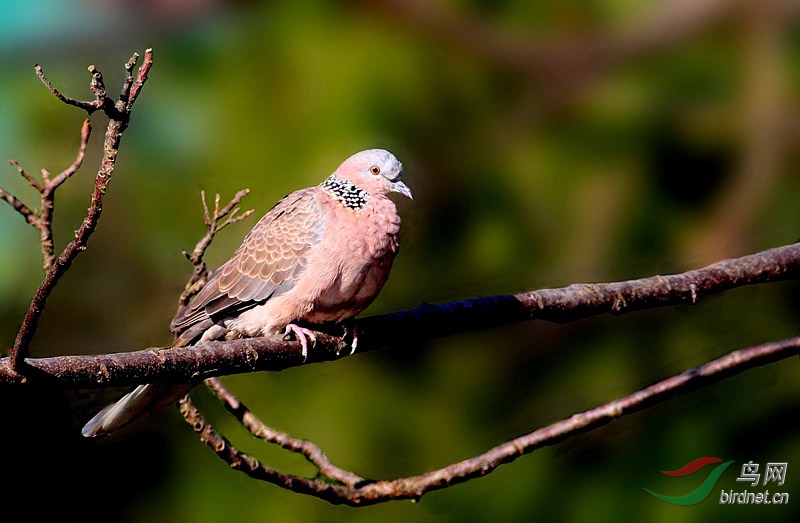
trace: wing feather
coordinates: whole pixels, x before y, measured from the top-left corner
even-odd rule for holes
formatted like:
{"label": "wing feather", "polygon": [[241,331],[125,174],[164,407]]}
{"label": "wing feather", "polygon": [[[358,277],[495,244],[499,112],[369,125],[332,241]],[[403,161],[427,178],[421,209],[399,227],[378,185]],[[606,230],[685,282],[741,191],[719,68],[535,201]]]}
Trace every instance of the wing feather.
{"label": "wing feather", "polygon": [[313,194],[319,188],[308,188],[290,194],[275,205],[250,231],[235,254],[212,275],[206,285],[189,305],[180,310],[172,322],[171,331],[178,332],[209,318],[234,315],[290,290],[306,267],[310,250],[319,242],[323,227],[323,215]]}

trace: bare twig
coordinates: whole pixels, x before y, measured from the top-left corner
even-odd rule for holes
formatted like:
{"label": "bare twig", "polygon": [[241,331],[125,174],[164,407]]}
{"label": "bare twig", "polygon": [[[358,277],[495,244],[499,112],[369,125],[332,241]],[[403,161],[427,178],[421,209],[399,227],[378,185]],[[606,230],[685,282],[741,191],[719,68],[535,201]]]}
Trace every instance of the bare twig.
{"label": "bare twig", "polygon": [[[240,215],[236,216],[239,211],[239,205],[243,197],[249,194],[249,189],[242,189],[234,195],[230,202],[221,209],[219,206],[221,198],[217,193],[215,199],[214,214],[210,215],[205,192],[201,190],[201,200],[204,212],[204,223],[207,229],[206,234],[200,239],[191,253],[184,250],[183,255],[194,265],[194,271],[179,298],[179,309],[185,306],[194,295],[202,289],[211,273],[203,259],[205,252],[217,233],[232,224],[242,221],[251,215],[255,211],[251,208]],[[222,219],[228,217],[225,221],[220,223]]]}
{"label": "bare twig", "polygon": [[[204,222],[207,228],[207,233],[196,245],[191,254],[183,250],[184,256],[195,265],[200,264],[206,250],[217,233],[229,225],[243,220],[250,216],[254,211],[253,209],[248,210],[239,216],[235,216],[239,210],[238,206],[245,195],[249,194],[249,189],[243,189],[236,193],[229,203],[221,209],[219,207],[221,197],[216,193],[214,211],[213,215],[210,214],[206,199],[205,191],[201,191],[201,199],[204,211]],[[228,219],[220,224],[220,220],[228,216]]]}
{"label": "bare twig", "polygon": [[120,97],[121,111],[124,107],[124,112],[129,113],[140,92],[148,78],[149,71],[153,63],[153,56],[152,49],[146,49],[142,64],[138,70],[135,80],[131,83],[128,82],[128,78],[136,64],[139,55],[136,52],[125,65],[126,71],[126,80]]}
{"label": "bare twig", "polygon": [[[138,70],[137,79],[131,86],[126,82],[121,96],[127,99],[126,103],[120,102],[115,105],[107,97],[101,73],[93,66],[89,67],[92,77],[90,88],[97,98],[92,102],[82,102],[63,96],[46,78],[40,66],[35,67],[38,76],[53,94],[64,103],[81,108],[90,114],[101,108],[109,119],[104,145],[104,154],[97,174],[89,208],[85,217],[74,238],[57,257],[53,260],[52,232],[50,225],[53,209],[53,191],[80,168],[90,132],[89,121],[83,122],[81,145],[75,163],[51,180],[47,172],[43,171],[41,222],[39,226],[46,274],[44,280],[38,289],[24,318],[12,349],[11,358],[11,368],[15,373],[20,370],[47,299],[62,275],[66,272],[80,252],[86,249],[87,242],[97,226],[102,210],[102,200],[113,172],[122,134],[127,127],[132,104],[145,81],[152,63],[152,49],[147,49],[142,66]],[[138,55],[134,55],[126,64],[126,70],[137,62]],[[130,95],[124,91],[130,88]]]}
{"label": "bare twig", "polygon": [[[338,478],[338,485],[321,478],[309,479],[278,472],[263,465],[256,459],[236,449],[228,440],[216,433],[186,397],[180,404],[181,413],[208,446],[233,469],[241,471],[253,478],[269,482],[292,491],[311,495],[335,504],[366,506],[389,501],[406,499],[419,500],[424,494],[489,474],[498,467],[540,448],[553,445],[570,437],[596,429],[615,420],[671,398],[717,382],[746,370],[800,354],[800,336],[733,352],[725,356],[657,383],[632,394],[585,412],[573,415],[566,419],[502,444],[481,455],[417,476],[392,480],[367,481],[350,472],[339,468],[324,459],[320,471],[326,478]],[[227,407],[253,431],[258,432],[263,424],[242,406],[236,407],[235,398],[232,406]],[[223,392],[220,396],[227,405],[228,401]],[[309,446],[309,451],[317,451],[316,446]]]}
{"label": "bare twig", "polygon": [[43,188],[34,177],[27,173],[23,167],[19,163],[14,160],[9,159],[8,162],[17,169],[21,176],[28,181],[29,185],[31,186],[39,192],[42,192]]}
{"label": "bare twig", "polygon": [[269,427],[262,422],[239,400],[225,388],[217,378],[208,378],[205,383],[214,391],[228,411],[236,417],[255,437],[277,445],[285,449],[302,455],[318,469],[320,475],[330,480],[352,487],[364,483],[365,479],[351,472],[342,470],[334,465],[317,445],[309,441],[299,439]]}
{"label": "bare twig", "polygon": [[40,195],[40,207],[38,211],[31,210],[17,198],[0,188],[0,197],[8,202],[19,213],[25,218],[28,223],[39,231],[42,254],[43,268],[45,272],[49,271],[55,260],[53,239],[52,220],[54,205],[55,191],[61,185],[81,167],[91,132],[91,122],[87,119],[82,123],[80,145],[75,161],[66,169],[53,179],[47,169],[41,169],[42,181],[39,182],[22,168],[19,163],[13,160],[8,160]]}
{"label": "bare twig", "polygon": [[62,184],[76,172],[82,165],[92,128],[90,122],[87,118],[83,123],[81,130],[81,139],[79,149],[74,162],[66,169],[51,180],[52,190],[53,190]]}
{"label": "bare twig", "polygon": [[[605,313],[618,314],[685,303],[694,304],[713,293],[747,285],[800,278],[800,244],[793,244],[736,259],[727,260],[684,273],[611,283],[577,284],[562,288],[537,290],[516,295],[491,296],[437,305],[424,305],[411,310],[356,320],[359,335],[358,352],[402,346],[406,343],[536,319],[561,323]],[[124,385],[170,381],[189,383],[215,376],[265,370],[281,370],[306,363],[335,360],[349,355],[350,349],[340,336],[341,330],[334,335],[319,333],[317,343],[308,349],[307,360],[303,357],[300,343],[277,336],[202,343],[191,347],[147,350],[94,356],[69,356],[50,358],[29,358],[25,361],[30,367],[29,377],[46,380],[54,385],[69,388]],[[0,384],[19,384],[21,379],[10,371],[10,361],[0,358]]]}
{"label": "bare twig", "polygon": [[25,219],[27,223],[35,227],[37,222],[37,216],[26,204],[10,193],[0,187],[0,200],[6,201],[9,205]]}
{"label": "bare twig", "polygon": [[52,225],[52,218],[54,210],[54,198],[56,189],[74,174],[82,165],[92,128],[90,122],[87,118],[83,123],[81,130],[81,141],[75,161],[66,169],[51,179],[46,170],[42,170],[43,186],[41,193],[40,230],[40,241],[42,249],[43,267],[46,272],[50,270],[54,262],[54,247]]}
{"label": "bare twig", "polygon": [[308,480],[281,473],[262,465],[254,458],[244,455],[230,445],[227,439],[215,433],[212,427],[207,423],[202,415],[194,406],[187,395],[179,403],[180,410],[187,422],[199,433],[202,440],[235,469],[250,471],[251,477],[265,480],[279,485],[284,484],[293,485],[297,488],[306,487],[301,492],[311,493],[315,484],[312,480]]}
{"label": "bare twig", "polygon": [[[34,67],[37,75],[54,96],[67,105],[71,105],[82,109],[91,114],[102,107],[105,101],[98,98],[92,101],[81,101],[67,97],[55,88],[46,77],[40,65],[36,64]],[[93,66],[89,66],[89,70],[93,77],[91,83],[93,87],[102,82],[102,77],[98,71]]]}

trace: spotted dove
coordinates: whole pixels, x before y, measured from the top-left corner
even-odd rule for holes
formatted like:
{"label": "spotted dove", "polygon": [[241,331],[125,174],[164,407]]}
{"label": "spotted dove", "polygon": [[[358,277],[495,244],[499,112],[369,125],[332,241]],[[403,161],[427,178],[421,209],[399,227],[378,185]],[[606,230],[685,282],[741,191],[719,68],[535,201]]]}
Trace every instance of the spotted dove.
{"label": "spotted dove", "polygon": [[[252,229],[232,257],[211,275],[207,283],[190,304],[181,309],[171,323],[171,330],[177,334],[174,348],[206,341],[270,335],[282,332],[294,334],[307,354],[309,340],[316,340],[310,330],[301,326],[348,320],[366,308],[383,288],[397,251],[400,222],[394,203],[387,198],[387,193],[396,192],[411,198],[411,191],[401,180],[403,172],[401,163],[387,150],[373,149],[360,152],[350,157],[320,185],[295,191],[278,202]],[[158,411],[174,403],[190,390],[194,385],[147,384],[140,386],[93,417],[83,428],[82,434],[87,437],[110,434],[145,413]]]}

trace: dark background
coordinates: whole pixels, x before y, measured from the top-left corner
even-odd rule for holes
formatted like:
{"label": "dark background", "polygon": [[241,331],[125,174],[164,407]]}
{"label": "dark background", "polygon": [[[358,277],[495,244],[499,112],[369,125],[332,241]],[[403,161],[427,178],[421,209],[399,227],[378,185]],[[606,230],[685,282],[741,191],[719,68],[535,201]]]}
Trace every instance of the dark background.
{"label": "dark background", "polygon": [[[31,349],[36,356],[123,351],[170,344],[168,326],[190,267],[180,253],[204,233],[198,191],[221,192],[224,201],[245,186],[253,191],[243,202],[260,216],[284,194],[322,181],[347,155],[370,147],[388,148],[403,161],[415,201],[397,200],[404,220],[402,250],[386,288],[365,315],[410,308],[422,303],[678,272],[796,241],[800,238],[799,173],[800,9],[791,1],[672,0],[390,2],[52,1],[5,0],[0,35],[0,155],[18,160],[29,172],[60,171],[74,160],[83,113],[52,98],[33,73],[37,62],[66,95],[89,99],[87,64],[103,71],[110,92],[118,92],[125,62],[134,51],[155,48],[155,64],[125,136],[99,228],[84,253],[53,293]],[[531,521],[797,520],[800,505],[799,362],[792,358],[727,380],[527,456],[480,479],[427,495],[417,504],[398,502],[362,509],[339,507],[253,480],[226,467],[172,409],[103,441],[80,439],[79,423],[96,397],[56,391],[0,390],[0,483],[6,510],[76,521]],[[371,353],[338,362],[224,379],[229,388],[271,426],[318,443],[337,464],[371,478],[415,475],[477,454],[514,437],[614,399],[733,350],[798,334],[798,284],[790,282],[734,290],[698,304],[557,325],[535,322],[412,345],[392,353]],[[0,347],[9,348],[41,275],[37,233],[5,204],[0,207]],[[86,166],[58,193],[54,228],[59,249],[80,224],[101,153],[104,119],[98,114]],[[314,473],[304,461],[254,442],[202,389],[195,399],[222,434],[274,467],[301,474]],[[644,492],[685,495],[702,482],[710,468],[681,479],[661,475],[704,455],[734,461],[707,500],[693,507],[673,507]],[[743,462],[789,462],[785,486],[750,487],[736,481]],[[768,490],[791,493],[787,506],[721,506],[718,491]],[[255,220],[226,229],[207,254],[212,267],[227,259]],[[34,196],[10,165],[0,170],[0,185],[35,204]]]}

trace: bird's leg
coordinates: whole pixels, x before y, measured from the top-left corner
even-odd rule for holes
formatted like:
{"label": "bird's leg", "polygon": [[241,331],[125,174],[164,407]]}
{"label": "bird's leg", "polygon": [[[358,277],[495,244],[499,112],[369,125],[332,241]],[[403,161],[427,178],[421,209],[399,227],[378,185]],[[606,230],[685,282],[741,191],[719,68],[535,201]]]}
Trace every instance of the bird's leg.
{"label": "bird's leg", "polygon": [[350,355],[354,354],[356,350],[358,342],[358,329],[356,324],[354,320],[350,319],[345,321],[344,321],[342,325],[344,332],[342,337],[343,341],[347,338],[348,334],[352,333],[352,341],[350,344],[351,348]]}
{"label": "bird's leg", "polygon": [[316,343],[316,335],[310,330],[292,323],[285,326],[284,334],[292,333],[301,344],[304,363],[307,359],[308,353],[308,340],[310,337],[312,346]]}

